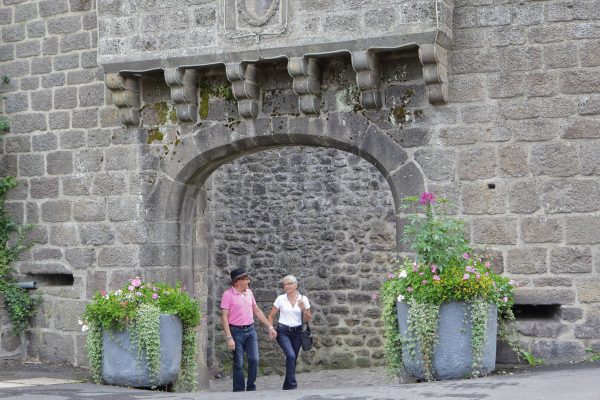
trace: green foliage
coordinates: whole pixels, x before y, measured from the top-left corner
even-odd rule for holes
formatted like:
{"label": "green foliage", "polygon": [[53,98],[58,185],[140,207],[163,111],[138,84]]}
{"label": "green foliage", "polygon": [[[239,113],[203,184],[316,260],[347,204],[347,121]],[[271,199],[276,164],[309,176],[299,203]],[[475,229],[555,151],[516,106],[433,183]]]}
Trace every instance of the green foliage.
{"label": "green foliage", "polygon": [[544,360],[536,357],[531,353],[522,349],[521,348],[520,353],[523,356],[530,366],[534,367],[538,366],[543,365],[545,364]]}
{"label": "green foliage", "polygon": [[95,381],[100,384],[102,363],[102,330],[121,331],[128,328],[132,339],[137,345],[137,360],[140,364],[144,353],[149,366],[149,374],[151,378],[158,373],[160,365],[160,349],[159,318],[160,314],[173,314],[178,316],[182,322],[184,330],[181,369],[178,387],[187,388],[196,387],[195,360],[197,341],[196,343],[195,328],[200,322],[199,303],[180,288],[179,284],[173,287],[165,283],[144,283],[139,278],[135,278],[113,293],[100,292],[95,294],[93,302],[87,305],[81,322],[83,331],[89,330],[87,341],[88,354]]}
{"label": "green foliage", "polygon": [[586,351],[586,352],[590,353],[590,355],[587,359],[587,361],[592,362],[600,361],[600,351],[595,350],[591,348],[587,348]]}
{"label": "green foliage", "polygon": [[10,127],[10,123],[7,117],[0,116],[0,133],[1,133],[9,131]]}
{"label": "green foliage", "polygon": [[[414,259],[392,260],[390,271],[380,290],[383,307],[382,319],[385,327],[385,338],[384,347],[391,374],[397,373],[402,364],[402,342],[406,343],[414,357],[414,340],[418,340],[421,346],[421,353],[426,380],[434,379],[431,367],[433,349],[437,339],[437,326],[439,307],[443,302],[462,301],[469,303],[472,326],[472,344],[474,359],[472,375],[478,376],[487,332],[488,304],[496,304],[500,319],[514,319],[512,312],[514,281],[494,273],[491,268],[491,260],[473,251],[466,241],[464,222],[439,211],[448,204],[444,198],[437,202],[432,193],[423,193],[420,198],[412,197],[405,199],[414,205],[412,214],[409,218],[410,224],[405,228],[403,241],[410,243],[416,254]],[[396,318],[396,301],[406,301],[409,305],[408,338],[399,336]],[[504,339],[503,333],[509,332],[506,325],[501,325],[505,330],[500,332],[500,337]]]}
{"label": "green foliage", "polygon": [[5,201],[10,190],[16,187],[18,183],[13,176],[8,176],[0,179],[0,291],[4,296],[12,326],[12,332],[16,337],[27,328],[29,319],[35,315],[37,304],[38,306],[42,299],[31,297],[27,291],[14,285],[12,277],[14,273],[14,262],[18,260],[21,253],[31,247],[33,243],[25,239],[25,234],[31,227],[31,225],[22,225],[14,222],[6,209]]}

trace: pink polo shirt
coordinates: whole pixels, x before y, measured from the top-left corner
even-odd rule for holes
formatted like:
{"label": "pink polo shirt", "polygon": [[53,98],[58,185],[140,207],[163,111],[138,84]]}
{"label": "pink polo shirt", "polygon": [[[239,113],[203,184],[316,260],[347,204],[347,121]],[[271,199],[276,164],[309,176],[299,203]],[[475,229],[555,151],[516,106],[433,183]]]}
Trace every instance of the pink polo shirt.
{"label": "pink polo shirt", "polygon": [[229,310],[228,322],[232,325],[249,325],[254,323],[253,314],[253,307],[257,304],[251,290],[247,288],[244,294],[237,292],[232,286],[230,289],[226,290],[223,295],[221,301],[221,309],[225,309]]}

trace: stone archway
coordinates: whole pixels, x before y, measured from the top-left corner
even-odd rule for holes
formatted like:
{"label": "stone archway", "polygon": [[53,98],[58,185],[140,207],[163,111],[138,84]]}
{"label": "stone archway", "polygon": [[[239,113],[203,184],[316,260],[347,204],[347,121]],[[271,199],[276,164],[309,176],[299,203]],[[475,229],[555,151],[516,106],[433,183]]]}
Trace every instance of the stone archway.
{"label": "stone archway", "polygon": [[[240,156],[282,146],[314,146],[338,149],[360,156],[375,166],[388,183],[394,202],[394,213],[396,217],[396,225],[400,224],[399,201],[403,196],[418,194],[424,189],[424,178],[419,168],[410,160],[405,150],[390,137],[380,132],[376,126],[357,113],[331,113],[328,120],[312,118],[293,118],[288,121],[275,118],[268,120],[250,120],[242,122],[233,127],[223,123],[216,123],[190,132],[177,154],[162,165],[162,173],[146,203],[149,217],[166,224],[177,224],[178,237],[170,243],[161,243],[162,250],[176,256],[180,279],[194,289],[195,295],[206,305],[214,305],[217,301],[215,292],[210,290],[209,265],[210,235],[203,230],[202,210],[206,205],[202,187],[207,178],[220,166]],[[201,333],[201,353],[199,357],[200,375],[206,380],[208,375],[206,360],[208,334],[205,328]],[[265,130],[265,124],[271,126]]]}

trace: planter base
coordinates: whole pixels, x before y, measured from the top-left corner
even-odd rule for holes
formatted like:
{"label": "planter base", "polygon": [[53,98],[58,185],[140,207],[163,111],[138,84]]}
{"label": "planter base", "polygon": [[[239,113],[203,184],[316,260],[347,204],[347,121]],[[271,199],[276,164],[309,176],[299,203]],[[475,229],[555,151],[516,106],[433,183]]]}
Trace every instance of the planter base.
{"label": "planter base", "polygon": [[180,320],[176,315],[160,314],[160,369],[154,380],[150,380],[147,363],[145,357],[141,361],[139,366],[137,362],[137,346],[131,343],[130,336],[128,331],[103,333],[103,356],[102,377],[105,383],[112,385],[130,387],[147,387],[167,385],[175,381],[179,372],[181,363],[183,328]]}
{"label": "planter base", "polygon": [[[438,342],[434,349],[432,368],[435,379],[441,380],[467,378],[472,376],[472,369],[473,357],[471,335],[472,326],[470,313],[467,304],[463,302],[452,302],[441,304],[438,325]],[[495,305],[489,305],[486,341],[484,345],[484,351],[478,375],[486,375],[495,369],[497,326],[497,310]],[[410,355],[410,351],[406,341],[403,341],[402,350],[404,367],[408,373],[420,379],[426,379],[421,359],[420,344],[416,342],[414,357]],[[408,332],[408,316],[409,306],[404,302],[397,302],[397,309],[398,319],[401,335],[412,339]]]}

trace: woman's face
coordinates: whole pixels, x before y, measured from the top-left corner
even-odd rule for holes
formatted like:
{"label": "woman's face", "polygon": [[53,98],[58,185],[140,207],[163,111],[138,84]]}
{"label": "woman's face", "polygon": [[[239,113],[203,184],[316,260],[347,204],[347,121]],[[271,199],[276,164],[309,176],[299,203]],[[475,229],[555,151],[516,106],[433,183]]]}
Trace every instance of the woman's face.
{"label": "woman's face", "polygon": [[289,280],[287,280],[283,282],[283,287],[286,293],[291,293],[295,292],[297,287],[297,283],[295,283]]}

